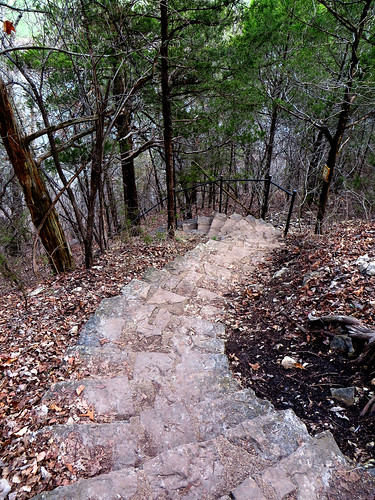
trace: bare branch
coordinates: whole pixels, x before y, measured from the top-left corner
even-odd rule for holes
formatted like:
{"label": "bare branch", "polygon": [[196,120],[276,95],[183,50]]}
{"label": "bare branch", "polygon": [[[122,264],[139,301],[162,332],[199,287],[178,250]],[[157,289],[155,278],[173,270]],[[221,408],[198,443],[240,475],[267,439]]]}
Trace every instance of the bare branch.
{"label": "bare branch", "polygon": [[88,57],[89,55],[84,53],[80,53],[74,52],[67,50],[54,47],[40,46],[33,46],[35,45],[27,46],[23,46],[9,47],[0,51],[0,56],[8,53],[11,52],[26,50],[45,50],[63,53],[70,55]]}
{"label": "bare branch", "polygon": [[38,13],[44,14],[48,13],[46,11],[35,9],[25,8],[21,8],[13,6],[8,3],[6,3],[0,2],[0,7],[5,7],[11,10],[18,12]]}
{"label": "bare branch", "polygon": [[74,125],[87,122],[94,121],[98,119],[98,115],[93,115],[91,116],[73,119],[66,122],[61,123],[57,125],[53,125],[29,135],[29,136],[25,137],[24,142],[27,145],[31,143],[34,140],[40,137],[49,133],[57,131],[68,127]]}
{"label": "bare branch", "polygon": [[332,8],[326,0],[319,0],[319,3],[321,3],[338,21],[350,31],[354,32],[354,34],[357,30],[357,29],[349,20],[340,15],[337,11]]}

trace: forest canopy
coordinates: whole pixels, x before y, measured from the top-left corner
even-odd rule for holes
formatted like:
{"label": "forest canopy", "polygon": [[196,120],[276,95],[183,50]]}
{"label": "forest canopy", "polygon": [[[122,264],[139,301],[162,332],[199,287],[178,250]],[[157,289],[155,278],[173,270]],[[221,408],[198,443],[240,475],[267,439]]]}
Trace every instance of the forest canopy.
{"label": "forest canopy", "polygon": [[[197,192],[187,189],[210,179],[265,179],[269,177],[288,190],[297,190],[298,213],[314,224],[315,232],[321,233],[329,217],[372,218],[375,179],[374,168],[374,77],[375,59],[374,0],[337,1],[318,0],[104,0],[99,2],[86,0],[49,1],[11,0],[0,2],[2,24],[0,55],[0,153],[2,174],[0,180],[0,253],[5,259],[16,255],[38,235],[54,272],[70,271],[75,265],[68,243],[74,239],[80,243],[87,268],[92,266],[95,245],[103,252],[112,236],[139,223],[139,215],[157,203],[165,208],[169,233],[173,235],[175,212],[191,215],[191,205],[197,202]],[[252,212],[260,216],[264,193],[263,183],[236,183],[234,189],[236,197],[246,196]],[[284,200],[275,199],[276,210],[282,210]],[[212,209],[215,193],[207,192]]]}

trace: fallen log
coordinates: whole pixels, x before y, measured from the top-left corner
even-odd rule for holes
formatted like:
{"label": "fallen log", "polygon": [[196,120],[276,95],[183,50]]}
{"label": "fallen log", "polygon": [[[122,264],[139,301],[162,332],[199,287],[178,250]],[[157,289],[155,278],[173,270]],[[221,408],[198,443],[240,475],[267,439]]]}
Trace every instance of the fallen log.
{"label": "fallen log", "polygon": [[375,330],[369,328],[361,323],[359,320],[352,316],[338,315],[333,315],[315,316],[310,313],[308,318],[311,323],[338,324],[344,328],[350,337],[361,340],[365,340],[371,343],[375,341]]}
{"label": "fallen log", "polygon": [[[357,319],[352,316],[338,315],[326,315],[318,317],[310,313],[308,318],[311,323],[319,324],[323,325],[328,324],[335,324],[339,325],[343,328],[350,338],[354,338],[360,340],[367,341],[362,353],[356,359],[352,361],[353,364],[360,365],[369,371],[374,371],[375,367],[375,330],[364,325]],[[373,396],[363,409],[360,415],[362,417],[367,415],[372,417],[375,416],[375,396]],[[335,333],[330,331],[321,331],[326,335],[335,336]]]}
{"label": "fallen log", "polygon": [[[338,324],[344,329],[350,338],[366,341],[368,342],[363,351],[356,359],[352,361],[355,364],[367,367],[368,370],[372,370],[375,366],[375,330],[364,325],[357,319],[352,316],[338,315],[326,315],[318,317],[310,313],[308,318],[311,323],[319,324]],[[335,332],[322,332],[333,337]]]}
{"label": "fallen log", "polygon": [[367,415],[371,416],[375,416],[375,396],[373,396],[366,405],[363,409],[360,415],[360,417],[363,417]]}

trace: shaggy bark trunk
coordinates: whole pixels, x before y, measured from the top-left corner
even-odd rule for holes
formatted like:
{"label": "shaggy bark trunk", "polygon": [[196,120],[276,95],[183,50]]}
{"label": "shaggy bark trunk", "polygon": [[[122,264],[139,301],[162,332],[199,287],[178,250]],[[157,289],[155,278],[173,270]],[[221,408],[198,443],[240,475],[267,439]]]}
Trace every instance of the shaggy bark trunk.
{"label": "shaggy bark trunk", "polygon": [[127,158],[128,154],[133,150],[133,142],[130,136],[126,138],[124,137],[130,132],[128,124],[122,128],[123,139],[119,137],[121,163],[123,184],[124,202],[125,202],[126,214],[129,221],[132,222],[136,219],[139,214],[138,195],[137,193],[136,182],[134,160],[133,158]]}
{"label": "shaggy bark trunk", "polygon": [[36,163],[29,149],[24,143],[20,130],[15,118],[4,81],[0,77],[0,133],[11,163],[25,195],[25,200],[31,215],[34,226],[38,228],[48,212],[49,213],[40,231],[40,238],[49,258],[53,271],[59,273],[75,269],[74,261],[63,230],[60,223],[55,209],[51,208],[52,202],[44,181],[39,171]]}
{"label": "shaggy bark trunk", "polygon": [[103,142],[104,132],[104,118],[102,115],[97,122],[97,126],[94,149],[92,156],[92,161],[89,196],[88,201],[88,210],[86,232],[84,240],[85,254],[85,265],[87,269],[93,266],[93,240],[95,220],[95,207],[102,177]]}

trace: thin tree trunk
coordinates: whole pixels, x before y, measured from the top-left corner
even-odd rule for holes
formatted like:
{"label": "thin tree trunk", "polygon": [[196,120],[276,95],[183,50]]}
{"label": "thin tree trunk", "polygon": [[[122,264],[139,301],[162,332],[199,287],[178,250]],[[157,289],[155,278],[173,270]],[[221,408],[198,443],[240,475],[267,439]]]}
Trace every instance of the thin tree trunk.
{"label": "thin tree trunk", "polygon": [[52,201],[46,187],[37,165],[28,147],[24,143],[20,130],[15,118],[4,81],[0,78],[0,131],[3,142],[15,172],[24,192],[26,203],[29,209],[34,226],[38,229],[45,216],[49,213],[40,231],[40,238],[49,258],[52,269],[57,273],[75,269],[74,261],[63,230],[59,221],[56,210],[51,207]]}
{"label": "thin tree trunk", "polygon": [[97,122],[97,126],[94,149],[92,156],[92,162],[90,184],[90,188],[88,200],[88,210],[86,232],[84,240],[85,252],[85,265],[87,269],[93,266],[93,241],[95,217],[95,208],[97,196],[101,182],[102,172],[103,147],[104,129],[104,118],[102,114]]}
{"label": "thin tree trunk", "polygon": [[151,149],[149,152],[153,169],[153,171],[155,179],[156,187],[158,195],[159,202],[161,206],[161,208],[164,208],[164,204],[162,200],[163,200],[163,196],[160,183],[158,176],[155,160],[152,154],[152,153]]}
{"label": "thin tree trunk", "polygon": [[[314,193],[315,181],[315,177],[319,164],[322,154],[322,150],[324,135],[322,130],[319,130],[316,139],[314,140],[313,147],[312,157],[308,167],[306,178],[306,184],[305,191],[306,201],[309,207],[313,203],[315,198]],[[313,175],[314,179],[311,179]]]}
{"label": "thin tree trunk", "polygon": [[[88,199],[88,208],[86,229],[86,233],[84,238],[85,256],[85,264],[88,269],[93,266],[93,240],[95,225],[95,209],[97,197],[102,185],[103,156],[104,148],[104,121],[109,89],[108,84],[104,96],[98,78],[96,62],[93,56],[94,51],[92,46],[90,30],[90,22],[86,13],[84,1],[80,1],[82,11],[82,24],[85,29],[92,68],[92,73],[93,85],[96,102],[96,111],[97,119],[95,123],[95,141],[93,151],[91,156],[92,162],[91,168],[90,187]],[[99,218],[99,231],[104,231],[104,228],[101,224],[102,220],[102,212],[100,209]],[[99,242],[102,251],[102,243],[105,239],[105,234],[99,234]]]}
{"label": "thin tree trunk", "polygon": [[343,97],[341,105],[341,110],[338,118],[335,135],[328,137],[330,144],[330,149],[328,154],[327,165],[329,170],[327,178],[323,179],[323,183],[319,201],[315,230],[315,234],[321,234],[328,198],[329,189],[331,184],[336,165],[336,161],[343,136],[347,126],[352,105],[355,97],[352,93],[353,82],[358,63],[358,51],[359,43],[363,33],[365,21],[367,17],[370,6],[373,0],[367,0],[362,11],[358,29],[353,32],[354,40],[351,49],[351,59],[349,69],[348,79],[346,83]]}
{"label": "thin tree trunk", "polygon": [[[265,167],[263,173],[263,177],[266,178],[270,175],[272,162],[273,153],[277,122],[278,114],[278,106],[275,102],[273,105],[272,111],[270,128],[268,141],[266,146],[265,155]],[[267,182],[265,182],[263,191],[263,195],[262,206],[265,207],[267,199],[268,191],[268,186]],[[279,96],[279,91],[277,95]]]}
{"label": "thin tree trunk", "polygon": [[[139,216],[139,207],[135,173],[134,158],[128,158],[129,153],[133,151],[133,142],[130,134],[131,116],[131,109],[127,106],[119,115],[116,121],[116,126],[118,133],[117,139],[119,144],[121,165],[123,188],[124,202],[126,213],[126,217],[131,223]],[[124,71],[118,71],[114,81],[114,92],[117,100],[121,101],[126,89],[126,76]]]}
{"label": "thin tree trunk", "polygon": [[160,5],[161,19],[161,46],[160,50],[161,60],[161,76],[162,102],[164,143],[166,170],[167,194],[168,229],[170,236],[174,237],[175,221],[174,190],[173,148],[172,145],[172,128],[171,105],[171,96],[168,71],[168,0],[161,0]]}
{"label": "thin tree trunk", "polygon": [[103,176],[101,176],[99,186],[99,235],[100,239],[99,240],[99,244],[101,253],[104,253],[107,247],[107,228],[105,222],[105,210],[104,191],[104,187]]}
{"label": "thin tree trunk", "polygon": [[[127,218],[132,222],[139,216],[139,208],[135,174],[134,159],[132,158],[127,158],[128,153],[132,151],[133,147],[133,142],[130,136],[123,139],[119,139],[120,143],[120,151],[124,199]],[[127,126],[122,129],[125,137],[129,131],[128,126]],[[139,220],[137,222],[139,225]]]}
{"label": "thin tree trunk", "polygon": [[270,175],[271,169],[272,160],[276,130],[278,115],[278,105],[274,103],[273,105],[271,117],[271,121],[268,141],[266,146],[265,155],[265,161],[264,176]]}
{"label": "thin tree trunk", "polygon": [[[111,216],[108,220],[108,224],[109,228],[113,228],[113,232],[116,233],[120,230],[120,226],[118,216],[117,206],[112,184],[109,178],[107,171],[105,171],[104,176],[105,187],[106,187],[108,197],[109,211]],[[111,224],[109,223],[111,218]],[[112,231],[109,232],[112,234]]]}

